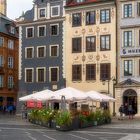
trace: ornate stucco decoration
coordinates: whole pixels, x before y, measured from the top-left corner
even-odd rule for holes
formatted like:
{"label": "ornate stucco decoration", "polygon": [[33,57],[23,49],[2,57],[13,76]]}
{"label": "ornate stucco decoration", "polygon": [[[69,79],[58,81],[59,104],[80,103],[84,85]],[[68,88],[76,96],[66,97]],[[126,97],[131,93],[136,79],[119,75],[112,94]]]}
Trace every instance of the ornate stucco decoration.
{"label": "ornate stucco decoration", "polygon": [[115,14],[114,8],[112,8],[111,11],[111,17],[114,18]]}
{"label": "ornate stucco decoration", "polygon": [[101,33],[104,34],[109,34],[109,28],[105,27],[101,29]]}

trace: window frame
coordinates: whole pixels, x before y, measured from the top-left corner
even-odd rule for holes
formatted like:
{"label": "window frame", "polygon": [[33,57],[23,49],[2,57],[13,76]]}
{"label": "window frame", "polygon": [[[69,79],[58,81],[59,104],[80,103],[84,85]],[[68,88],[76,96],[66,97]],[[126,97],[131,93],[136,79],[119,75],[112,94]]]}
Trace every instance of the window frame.
{"label": "window frame", "polygon": [[14,88],[14,77],[11,75],[9,75],[8,78],[8,88],[10,89]]}
{"label": "window frame", "polygon": [[[34,68],[25,68],[25,83],[33,83],[34,81]],[[31,82],[28,82],[27,79],[27,70],[32,70],[32,78]]]}
{"label": "window frame", "polygon": [[[11,39],[8,39],[8,49],[11,49],[12,50],[14,49],[14,40]],[[13,46],[11,47],[11,46]],[[12,44],[12,45],[11,45]]]}
{"label": "window frame", "polygon": [[[49,82],[53,83],[58,82],[59,82],[59,67],[57,66],[53,66],[55,67],[49,67]],[[57,81],[52,81],[52,73],[51,69],[53,69],[56,68],[57,70]]]}
{"label": "window frame", "polygon": [[[25,50],[25,57],[26,59],[30,59],[34,58],[34,47],[26,47]],[[28,49],[32,49],[32,57],[30,58],[27,57],[27,51]]]}
{"label": "window frame", "polygon": [[[78,27],[82,25],[82,13],[73,13],[72,16],[72,27]],[[80,15],[80,22],[78,23],[74,23],[74,19],[73,21],[74,17],[75,14]],[[77,22],[77,21],[76,20],[76,22]]]}
{"label": "window frame", "polygon": [[12,56],[8,56],[8,67],[9,69],[13,69],[14,67],[14,57]]}
{"label": "window frame", "polygon": [[[82,37],[76,37],[72,38],[72,53],[81,53],[82,51]],[[79,48],[78,51],[74,51],[74,47],[75,49],[74,44],[75,44],[74,41],[76,41],[76,48]],[[78,45],[78,44],[80,40],[80,45]],[[78,39],[77,41],[75,40]]]}
{"label": "window frame", "polygon": [[[103,80],[101,81],[106,80],[110,80],[111,76],[111,63],[100,63],[100,80]],[[105,75],[107,76],[102,76]],[[105,67],[106,67],[106,68],[105,69]],[[108,68],[107,69],[107,67],[108,67]],[[107,73],[107,71],[108,71],[108,72]]]}
{"label": "window frame", "polygon": [[[58,36],[59,34],[59,23],[55,23],[57,24],[50,24],[50,36],[54,36]],[[53,35],[52,32],[52,26],[56,26],[55,25],[57,26],[57,34],[55,34]]]}
{"label": "window frame", "polygon": [[[41,19],[48,17],[47,16],[47,11],[46,13],[47,9],[45,8],[39,8],[38,11],[38,18]],[[43,17],[40,16],[40,12],[41,10],[45,10],[45,16]]]}
{"label": "window frame", "polygon": [[[86,25],[92,25],[96,24],[96,11],[87,11],[86,14]],[[94,14],[94,23],[91,23],[89,19],[89,23],[87,23],[87,14],[93,12]],[[90,20],[90,15],[89,18]]]}
{"label": "window frame", "polygon": [[[45,37],[46,35],[46,25],[41,25],[37,27],[37,30],[38,34],[37,33],[38,37]],[[43,27],[44,27],[44,35],[42,36],[40,36],[40,28]]]}
{"label": "window frame", "polygon": [[[123,66],[124,73],[124,77],[131,76],[133,76],[133,60],[124,60],[124,67]],[[126,66],[125,63],[126,61],[127,63],[127,69],[125,66]],[[127,71],[124,70],[128,69],[127,70]],[[131,61],[131,65],[130,63]]]}
{"label": "window frame", "polygon": [[[36,82],[39,83],[45,83],[46,81],[46,67],[37,67],[36,70]],[[39,81],[39,77],[38,72],[39,69],[44,69],[44,81]]]}
{"label": "window frame", "polygon": [[0,47],[3,47],[4,45],[4,37],[1,37],[0,35],[0,40],[2,41],[2,45]]}
{"label": "window frame", "polygon": [[[100,51],[110,51],[111,49],[111,34],[108,34],[104,35],[100,35]],[[102,47],[102,37],[105,37],[105,43],[104,41],[105,45],[105,48]],[[107,37],[109,37],[109,48],[107,48]]]}
{"label": "window frame", "polygon": [[[37,58],[45,58],[46,56],[46,46],[37,46]],[[44,48],[44,56],[43,57],[39,57],[39,48]]]}
{"label": "window frame", "polygon": [[[51,17],[56,17],[60,16],[60,5],[55,5],[57,6],[51,6]],[[53,8],[57,8],[56,7],[58,8],[58,14],[57,15],[53,15],[52,12],[53,12]]]}
{"label": "window frame", "polygon": [[[93,81],[93,80],[96,80],[96,64],[86,64],[86,81]],[[92,69],[95,72],[92,74],[93,75],[93,77],[91,76],[91,73],[90,73],[90,78],[89,78],[89,72],[87,68],[90,66],[90,68],[93,66],[93,69]],[[90,72],[91,72],[91,69],[90,69]],[[94,70],[93,69],[94,69]]]}
{"label": "window frame", "polygon": [[[100,24],[112,23],[111,22],[111,14],[110,9],[102,9],[101,11],[100,9]],[[101,14],[104,10],[105,11],[105,21],[103,21],[102,16],[102,14]],[[109,20],[108,22],[106,16],[107,18],[106,14],[108,14],[106,12],[109,11]]]}
{"label": "window frame", "polygon": [[[123,31],[123,47],[127,48],[128,47],[132,47],[133,45],[133,31],[131,30],[126,30],[128,31]],[[131,34],[131,44],[128,43],[130,43],[129,39],[130,41],[130,32]],[[127,33],[127,40],[125,37],[125,33]],[[127,45],[125,47],[125,42],[127,42]]]}
{"label": "window frame", "polygon": [[[72,65],[72,81],[82,81],[82,65],[80,64],[76,64],[78,65]],[[80,71],[76,73],[74,69],[74,67],[79,67],[80,69]],[[78,75],[76,76],[74,75],[79,74],[79,77]],[[77,70],[76,69],[76,71],[77,71]],[[75,77],[76,77],[76,78],[75,79]]]}
{"label": "window frame", "polygon": [[[57,44],[53,44],[55,45],[50,45],[50,57],[58,57],[59,55],[59,45]],[[57,55],[56,56],[52,56],[52,51],[51,50],[53,46],[56,46],[57,48]]]}
{"label": "window frame", "polygon": [[[34,27],[32,26],[30,27],[26,27],[26,38],[30,39],[28,38],[34,38]],[[28,37],[28,29],[29,29],[32,28],[32,37]]]}
{"label": "window frame", "polygon": [[[86,36],[86,48],[86,52],[96,52],[96,36]],[[93,49],[87,49],[88,48],[87,45],[88,47],[87,43],[88,45],[87,40],[89,37],[90,39],[90,47],[92,43],[91,42],[91,38],[94,38],[94,43],[95,47],[94,45]]]}
{"label": "window frame", "polygon": [[0,88],[3,88],[4,86],[4,75],[0,74]]}
{"label": "window frame", "polygon": [[[132,18],[133,16],[133,7],[132,3],[126,3],[128,4],[124,4],[123,7],[123,18]],[[125,6],[129,6],[127,7],[127,16],[125,16]],[[131,15],[129,15],[130,13],[128,13],[129,9],[129,8],[128,7],[131,5]]]}

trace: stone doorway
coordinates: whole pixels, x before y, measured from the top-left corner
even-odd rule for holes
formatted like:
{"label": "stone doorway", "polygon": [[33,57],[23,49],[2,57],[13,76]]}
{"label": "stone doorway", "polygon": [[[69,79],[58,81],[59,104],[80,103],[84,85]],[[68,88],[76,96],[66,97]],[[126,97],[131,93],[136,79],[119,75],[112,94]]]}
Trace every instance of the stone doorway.
{"label": "stone doorway", "polygon": [[[132,89],[130,89],[126,90],[123,94],[123,105],[129,107],[127,106],[132,105],[133,111],[134,109],[134,114],[137,114],[137,95],[136,91]],[[126,114],[128,115],[127,111]]]}

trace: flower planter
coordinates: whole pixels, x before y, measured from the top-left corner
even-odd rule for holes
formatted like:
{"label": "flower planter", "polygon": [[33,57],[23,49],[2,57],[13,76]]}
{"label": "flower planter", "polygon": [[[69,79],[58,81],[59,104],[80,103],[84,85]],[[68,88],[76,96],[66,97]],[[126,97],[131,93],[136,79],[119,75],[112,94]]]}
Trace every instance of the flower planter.
{"label": "flower planter", "polygon": [[93,123],[93,126],[97,126],[98,124],[97,120],[96,122],[95,120]]}
{"label": "flower planter", "polygon": [[93,126],[93,122],[81,122],[80,124],[80,128],[92,127]]}

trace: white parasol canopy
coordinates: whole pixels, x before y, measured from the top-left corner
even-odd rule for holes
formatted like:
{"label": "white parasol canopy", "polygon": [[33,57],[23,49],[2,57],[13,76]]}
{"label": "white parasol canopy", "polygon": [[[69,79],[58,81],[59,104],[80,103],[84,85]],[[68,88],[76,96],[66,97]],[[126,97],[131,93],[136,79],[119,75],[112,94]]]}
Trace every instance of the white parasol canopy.
{"label": "white parasol canopy", "polygon": [[102,101],[107,102],[115,102],[116,99],[115,99],[111,97],[100,93],[96,91],[90,91],[86,93],[88,97],[94,101],[95,101],[104,102]]}
{"label": "white parasol canopy", "polygon": [[86,100],[88,97],[85,93],[81,91],[71,87],[66,87],[68,88],[61,89],[54,92],[55,95],[53,99],[52,97],[52,100],[61,100],[63,95],[63,97],[64,97],[66,101],[73,101]]}
{"label": "white parasol canopy", "polygon": [[53,91],[46,89],[48,90],[43,90],[29,95],[19,98],[19,101],[25,101],[34,100],[38,100],[42,101],[47,100],[53,96]]}

